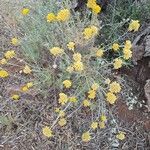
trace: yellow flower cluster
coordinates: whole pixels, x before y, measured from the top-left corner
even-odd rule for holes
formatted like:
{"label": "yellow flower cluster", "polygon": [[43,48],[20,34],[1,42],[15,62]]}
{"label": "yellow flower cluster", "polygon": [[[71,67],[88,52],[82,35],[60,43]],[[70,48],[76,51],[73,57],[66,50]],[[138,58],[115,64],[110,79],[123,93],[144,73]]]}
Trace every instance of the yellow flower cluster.
{"label": "yellow flower cluster", "polygon": [[81,60],[82,57],[80,53],[74,53],[73,55],[73,59],[74,61],[72,67],[70,65],[68,69],[67,67],[67,70],[68,72],[72,72],[72,69],[76,71],[80,71],[79,72],[84,70],[84,66]]}
{"label": "yellow flower cluster", "polygon": [[4,58],[3,57],[0,61],[0,64],[3,65],[7,64],[7,60]]}
{"label": "yellow flower cluster", "polygon": [[48,126],[46,126],[42,128],[43,135],[49,138],[53,136],[52,131]]}
{"label": "yellow flower cluster", "polygon": [[132,50],[131,52],[132,45],[130,40],[127,40],[125,43],[123,50],[124,58],[126,60],[130,59],[132,56]]}
{"label": "yellow flower cluster", "polygon": [[64,118],[60,118],[60,121],[59,119],[58,123],[61,127],[66,125],[67,123],[66,119]]}
{"label": "yellow flower cluster", "polygon": [[18,94],[15,94],[11,96],[12,99],[17,101],[18,99],[19,101],[20,97]]}
{"label": "yellow flower cluster", "polygon": [[32,72],[31,68],[27,65],[26,64],[23,70],[24,73],[26,74],[30,74]]}
{"label": "yellow flower cluster", "polygon": [[28,8],[23,8],[21,12],[22,14],[22,15],[26,16],[27,15],[30,13],[30,9]]}
{"label": "yellow flower cluster", "polygon": [[51,52],[54,56],[58,56],[61,55],[64,51],[64,50],[58,47],[52,47],[54,48],[50,49],[50,54]]}
{"label": "yellow flower cluster", "polygon": [[114,51],[118,51],[120,46],[119,45],[118,43],[114,43],[112,46],[112,48]]}
{"label": "yellow flower cluster", "polygon": [[11,42],[14,46],[18,46],[19,44],[19,40],[17,38],[13,38],[12,37]]}
{"label": "yellow flower cluster", "polygon": [[122,67],[123,62],[122,59],[118,58],[117,57],[114,61],[114,65],[113,63],[114,67],[114,69],[118,69]]}
{"label": "yellow flower cluster", "polygon": [[86,133],[85,131],[82,135],[82,141],[85,142],[89,142],[91,140],[91,136],[88,130]]}
{"label": "yellow flower cluster", "polygon": [[104,129],[106,127],[105,122],[107,121],[107,117],[105,115],[101,115],[99,125],[100,129]]}
{"label": "yellow flower cluster", "polygon": [[74,53],[73,56],[73,60],[76,62],[81,61],[81,59],[82,57],[80,53]]}
{"label": "yellow flower cluster", "polygon": [[16,55],[14,50],[11,50],[6,52],[5,51],[4,55],[7,60],[8,60],[15,57],[15,55]]}
{"label": "yellow flower cluster", "polygon": [[68,96],[66,94],[62,93],[60,93],[59,96],[59,100],[58,100],[61,105],[65,105],[68,101]]}
{"label": "yellow flower cluster", "polygon": [[87,5],[88,8],[92,9],[92,11],[95,15],[96,14],[100,13],[101,9],[101,8],[98,4],[97,6],[96,0],[88,0]]}
{"label": "yellow flower cluster", "polygon": [[48,13],[46,17],[47,22],[51,22],[56,21],[56,17],[54,13]]}
{"label": "yellow flower cluster", "polygon": [[95,121],[91,123],[91,128],[94,130],[98,128],[98,122]]}
{"label": "yellow flower cluster", "polygon": [[[107,122],[107,117],[104,115],[102,115],[100,119],[99,123],[97,121],[93,121],[90,126],[91,129],[95,130],[98,128],[98,124],[99,126],[99,128],[102,129],[106,127],[105,124],[106,120]],[[89,142],[91,140],[91,136],[89,131],[85,132],[82,134],[82,141],[85,142]]]}
{"label": "yellow flower cluster", "polygon": [[102,57],[104,53],[105,52],[101,49],[100,49],[96,51],[96,57]]}
{"label": "yellow flower cluster", "polygon": [[29,89],[33,87],[33,82],[28,82],[28,83],[21,87],[21,91],[25,92],[29,90]]}
{"label": "yellow flower cluster", "polygon": [[91,103],[88,99],[84,99],[86,100],[83,100],[83,105],[84,107],[88,107],[92,104]]}
{"label": "yellow flower cluster", "polygon": [[57,20],[60,21],[67,21],[70,17],[70,11],[67,9],[62,9],[64,10],[60,10],[57,15]]}
{"label": "yellow flower cluster", "polygon": [[110,92],[115,93],[119,93],[121,91],[121,87],[120,84],[115,81],[111,83],[110,86],[110,90],[109,88]]}
{"label": "yellow flower cluster", "polygon": [[96,35],[98,34],[98,28],[97,27],[93,25],[93,26],[85,28],[83,32],[84,38],[84,39],[88,39],[92,38]]}
{"label": "yellow flower cluster", "polygon": [[88,93],[88,98],[90,99],[94,99],[96,96],[96,91],[94,90],[89,90]]}
{"label": "yellow flower cluster", "polygon": [[4,70],[0,70],[0,78],[5,78],[9,76],[9,73],[8,72]]}
{"label": "yellow flower cluster", "polygon": [[[123,51],[121,52],[123,52],[123,56],[121,57],[115,58],[113,62],[113,65],[114,69],[118,69],[122,67],[123,63],[123,60],[127,60],[131,58],[132,56],[132,49],[131,51],[132,45],[130,40],[126,40],[125,44],[124,45]],[[112,46],[113,51],[115,51],[115,52],[119,50],[120,46],[118,43],[114,43]]]}
{"label": "yellow flower cluster", "polygon": [[129,25],[128,30],[129,31],[134,31],[135,32],[139,30],[140,25],[139,20],[132,20]]}
{"label": "yellow flower cluster", "polygon": [[74,66],[75,71],[79,71],[79,72],[84,70],[84,66],[82,62],[80,61],[75,62],[73,64],[73,68]]}
{"label": "yellow flower cluster", "polygon": [[47,22],[59,21],[63,21],[63,22],[68,20],[70,17],[70,11],[67,9],[62,9],[64,10],[60,10],[57,14],[56,16],[54,13],[48,13],[46,17]]}
{"label": "yellow flower cluster", "polygon": [[74,51],[75,47],[75,43],[73,42],[69,42],[67,45],[68,49]]}
{"label": "yellow flower cluster", "polygon": [[73,83],[69,80],[65,80],[64,82],[63,80],[63,84],[66,88],[70,88],[72,84]]}
{"label": "yellow flower cluster", "polygon": [[88,107],[91,106],[91,103],[89,99],[95,99],[96,95],[96,91],[98,90],[99,86],[99,84],[97,83],[93,83],[95,84],[92,84],[91,88],[88,92],[88,96],[86,97],[89,98],[82,101],[84,102],[82,102],[84,107]]}
{"label": "yellow flower cluster", "polygon": [[0,61],[0,64],[3,65],[7,64],[8,60],[9,60],[15,57],[15,55],[16,55],[14,50],[8,50],[10,51],[6,51],[4,54],[4,59],[3,57]]}
{"label": "yellow flower cluster", "polygon": [[110,104],[114,104],[117,99],[117,97],[115,96],[116,95],[111,92],[108,92],[106,95],[106,99]]}
{"label": "yellow flower cluster", "polygon": [[116,138],[120,140],[124,140],[125,138],[125,133],[123,132],[119,132],[116,136]]}
{"label": "yellow flower cluster", "polygon": [[90,99],[94,99],[96,96],[96,91],[98,90],[99,86],[99,84],[98,83],[94,83],[91,87],[91,88],[88,92],[88,98]]}
{"label": "yellow flower cluster", "polygon": [[114,104],[117,99],[116,95],[115,94],[120,92],[121,91],[121,87],[120,84],[115,81],[111,83],[110,86],[109,91],[106,95],[106,99],[110,104]]}

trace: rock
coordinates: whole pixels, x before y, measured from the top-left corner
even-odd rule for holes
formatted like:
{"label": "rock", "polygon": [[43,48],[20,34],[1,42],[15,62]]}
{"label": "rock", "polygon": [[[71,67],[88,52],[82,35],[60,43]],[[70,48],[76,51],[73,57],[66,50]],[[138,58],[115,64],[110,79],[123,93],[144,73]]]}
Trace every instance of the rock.
{"label": "rock", "polygon": [[137,61],[142,59],[143,56],[145,52],[144,47],[143,45],[137,46],[136,44],[133,48],[132,46],[132,60],[135,65],[137,65]]}
{"label": "rock", "polygon": [[132,46],[133,48],[133,54],[132,59],[134,64],[137,65],[137,61],[141,60],[143,57],[149,57],[150,55],[150,26],[146,28],[141,34],[137,36],[133,42]]}
{"label": "rock", "polygon": [[147,99],[147,103],[149,111],[150,111],[150,80],[149,78],[146,82],[145,86],[144,87],[145,95]]}
{"label": "rock", "polygon": [[146,37],[145,48],[145,52],[144,57],[150,56],[150,35]]}

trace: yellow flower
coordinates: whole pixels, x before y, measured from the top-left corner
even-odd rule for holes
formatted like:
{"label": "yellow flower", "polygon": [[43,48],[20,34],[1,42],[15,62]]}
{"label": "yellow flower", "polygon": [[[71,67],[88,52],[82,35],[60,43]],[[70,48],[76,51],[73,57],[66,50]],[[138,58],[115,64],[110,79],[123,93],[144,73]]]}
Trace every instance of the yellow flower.
{"label": "yellow flower", "polygon": [[26,85],[22,87],[21,90],[24,92],[28,91],[28,87]]}
{"label": "yellow flower", "polygon": [[82,141],[85,142],[89,142],[91,140],[91,136],[89,132],[87,131],[88,132],[84,132],[82,135]]}
{"label": "yellow flower", "polygon": [[90,101],[85,99],[83,102],[83,106],[86,107],[87,107],[91,105]]}
{"label": "yellow flower", "polygon": [[96,0],[88,0],[87,5],[88,8],[92,8],[96,3]]}
{"label": "yellow flower", "polygon": [[54,136],[52,134],[52,130],[47,126],[45,126],[42,130],[44,136],[49,137],[47,138]]}
{"label": "yellow flower", "polygon": [[96,4],[96,6],[95,4],[92,8],[92,12],[95,14],[97,14],[101,12],[101,7],[100,6]]}
{"label": "yellow flower", "polygon": [[84,69],[83,63],[79,61],[75,62],[74,62],[73,66],[76,72],[77,71],[83,71]]}
{"label": "yellow flower", "polygon": [[109,78],[108,77],[105,81],[106,84],[110,84],[110,82],[111,82]]}
{"label": "yellow flower", "polygon": [[62,117],[66,116],[65,115],[65,112],[62,110],[59,111],[59,116]]}
{"label": "yellow flower", "polygon": [[125,60],[127,60],[131,58],[132,56],[132,51],[130,49],[124,48],[123,51],[124,56],[123,54],[123,56]]}
{"label": "yellow flower", "polygon": [[99,88],[99,84],[97,83],[95,83],[91,86],[92,90],[96,90],[95,91]]}
{"label": "yellow flower", "polygon": [[48,13],[46,17],[47,22],[52,22],[56,20],[56,17],[54,13]]}
{"label": "yellow flower", "polygon": [[16,94],[14,96],[13,94],[11,98],[14,100],[19,100],[20,96]]}
{"label": "yellow flower", "polygon": [[58,47],[52,47],[54,48],[50,49],[50,53],[51,53],[55,56],[62,54],[64,51],[64,50]]}
{"label": "yellow flower", "polygon": [[127,60],[131,58],[132,56],[132,52],[124,54],[124,56],[123,56],[125,60]]}
{"label": "yellow flower", "polygon": [[101,49],[100,49],[96,51],[96,56],[98,57],[102,57],[104,53],[105,52]]}
{"label": "yellow flower", "polygon": [[124,132],[119,132],[116,136],[116,138],[120,140],[124,140],[125,138],[125,136]]}
{"label": "yellow flower", "polygon": [[59,125],[61,126],[65,126],[67,122],[65,118],[61,118],[58,122]]}
{"label": "yellow flower", "polygon": [[103,122],[107,121],[107,117],[105,115],[101,115],[101,117],[100,118],[102,122]]}
{"label": "yellow flower", "polygon": [[93,24],[90,28],[92,29],[92,33],[93,35],[97,35],[98,33],[98,28],[95,26]]}
{"label": "yellow flower", "polygon": [[114,69],[118,69],[122,67],[123,62],[122,59],[118,58],[117,57],[114,61],[114,65],[113,63],[114,67]]}
{"label": "yellow flower", "polygon": [[126,40],[124,47],[126,49],[131,49],[132,48],[132,44],[130,40]]}
{"label": "yellow flower", "polygon": [[101,10],[101,7],[100,6],[96,4],[96,0],[88,0],[87,5],[88,8],[91,8],[94,14],[98,14]]}
{"label": "yellow flower", "polygon": [[83,34],[85,39],[90,39],[93,35],[93,30],[90,28],[88,27],[84,29]]}
{"label": "yellow flower", "polygon": [[19,44],[19,40],[16,38],[12,38],[11,41],[12,44],[16,46]]}
{"label": "yellow flower", "polygon": [[26,74],[30,74],[32,72],[31,68],[27,65],[26,64],[23,70],[24,73]]}
{"label": "yellow flower", "polygon": [[99,124],[100,129],[102,129],[106,128],[105,123],[104,121],[100,121]]}
{"label": "yellow flower", "polygon": [[66,88],[70,88],[72,84],[71,80],[65,80],[64,82],[63,80],[63,84]]}
{"label": "yellow flower", "polygon": [[28,82],[26,86],[29,88],[33,87],[33,82]]}
{"label": "yellow flower", "polygon": [[57,15],[57,20],[60,21],[67,21],[70,17],[70,11],[67,9],[62,9],[64,10],[60,10]]}
{"label": "yellow flower", "polygon": [[9,76],[8,72],[4,70],[0,70],[0,78],[5,78]]}
{"label": "yellow flower", "polygon": [[68,101],[68,96],[66,94],[62,93],[60,93],[59,96],[59,100],[58,100],[61,105],[63,105],[67,103]]}
{"label": "yellow flower", "polygon": [[25,15],[24,16],[29,14],[30,10],[27,8],[23,8],[21,12],[23,14],[21,15]]}
{"label": "yellow flower", "polygon": [[80,53],[74,53],[73,56],[74,61],[77,61],[75,62],[79,61],[80,62],[81,61],[81,57],[82,57]]}
{"label": "yellow flower", "polygon": [[93,130],[97,129],[98,125],[98,123],[96,122],[92,122],[91,127]]}
{"label": "yellow flower", "polygon": [[5,55],[5,58],[9,60],[9,59],[13,58],[16,54],[15,55],[15,51],[11,50],[6,52],[5,51],[4,57]]}
{"label": "yellow flower", "polygon": [[0,60],[0,64],[4,65],[7,64],[7,60],[4,58]]}
{"label": "yellow flower", "polygon": [[112,46],[112,49],[115,51],[117,51],[119,48],[120,47],[118,43],[114,43]]}
{"label": "yellow flower", "polygon": [[72,73],[74,70],[75,69],[71,66],[68,66],[66,70],[67,72]]}
{"label": "yellow flower", "polygon": [[116,95],[110,92],[109,91],[106,95],[106,99],[110,104],[114,104],[117,99],[117,97],[115,96]]}
{"label": "yellow flower", "polygon": [[140,26],[139,20],[132,20],[129,25],[128,30],[129,31],[134,31],[134,32],[138,31],[138,30]]}
{"label": "yellow flower", "polygon": [[69,42],[67,45],[68,49],[74,51],[75,47],[75,43],[73,42]]}
{"label": "yellow flower", "polygon": [[77,102],[77,98],[73,96],[74,97],[70,97],[69,100],[71,102],[76,103]]}
{"label": "yellow flower", "polygon": [[93,99],[96,97],[96,93],[95,90],[90,90],[88,93],[88,98]]}
{"label": "yellow flower", "polygon": [[98,34],[98,28],[95,26],[90,26],[92,27],[88,27],[83,30],[83,34],[85,39],[89,39],[93,37]]}
{"label": "yellow flower", "polygon": [[109,88],[110,92],[115,93],[119,93],[121,91],[121,87],[120,84],[115,81],[114,83],[113,81],[110,85],[110,90]]}

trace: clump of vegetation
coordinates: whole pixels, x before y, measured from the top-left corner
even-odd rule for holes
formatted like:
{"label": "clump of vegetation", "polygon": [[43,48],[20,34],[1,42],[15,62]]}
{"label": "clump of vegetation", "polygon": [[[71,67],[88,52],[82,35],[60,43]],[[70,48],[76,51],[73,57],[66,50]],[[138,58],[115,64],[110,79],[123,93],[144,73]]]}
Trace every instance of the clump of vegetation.
{"label": "clump of vegetation", "polygon": [[[112,39],[111,44],[106,45],[107,42],[95,44],[95,41],[105,26],[102,27],[98,19],[98,14],[101,13],[101,7],[97,4],[95,0],[88,0],[87,5],[87,9],[82,18],[79,12],[75,12],[72,8],[73,3],[67,0],[60,2],[55,0],[39,2],[33,6],[26,4],[26,7],[23,7],[20,14],[18,14],[19,25],[22,35],[23,36],[12,38],[11,43],[14,47],[19,47],[21,51],[21,58],[19,58],[14,49],[5,52],[1,61],[0,78],[8,78],[11,76],[5,67],[9,61],[14,58],[17,59],[22,59],[23,66],[20,72],[23,75],[25,83],[20,87],[20,91],[14,92],[10,96],[14,103],[19,103],[23,93],[27,93],[33,90],[37,93],[41,93],[47,99],[49,99],[49,103],[52,104],[51,114],[52,116],[49,122],[42,122],[43,125],[40,128],[40,135],[48,138],[52,138],[55,136],[61,137],[57,133],[58,126],[59,127],[64,129],[76,113],[80,114],[85,109],[85,113],[94,112],[92,116],[89,115],[89,123],[86,122],[80,130],[80,138],[84,142],[88,142],[101,130],[105,130],[110,123],[109,120],[113,119],[113,115],[109,111],[109,106],[113,106],[117,101],[123,85],[122,82],[123,79],[115,77],[114,72],[124,66],[128,65],[132,56],[132,43],[128,38],[121,44],[118,39]],[[139,20],[133,20],[132,19],[124,21],[130,25],[126,28],[127,32],[134,31],[132,32],[137,32],[140,26]],[[114,133],[115,140],[124,140],[126,135],[118,126],[115,121],[115,127],[116,131]],[[109,52],[113,53],[113,57],[110,58],[107,54]],[[48,98],[51,93],[52,95],[51,99]],[[124,23],[120,23],[120,25],[124,25]]]}

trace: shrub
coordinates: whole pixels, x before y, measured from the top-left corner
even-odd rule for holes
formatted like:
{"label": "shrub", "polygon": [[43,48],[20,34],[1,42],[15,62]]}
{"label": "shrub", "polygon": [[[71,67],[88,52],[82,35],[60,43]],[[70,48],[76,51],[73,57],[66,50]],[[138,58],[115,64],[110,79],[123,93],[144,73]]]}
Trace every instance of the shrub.
{"label": "shrub", "polygon": [[[94,112],[92,117],[90,116],[88,124],[86,124],[86,129],[81,128],[81,137],[84,142],[90,141],[92,137],[92,133],[98,128],[102,129],[106,128],[108,122],[108,118],[111,117],[109,110],[109,106],[115,104],[121,92],[122,87],[121,82],[122,78],[116,78],[114,72],[129,62],[132,55],[131,47],[132,48],[131,41],[127,39],[123,44],[116,40],[111,43],[113,44],[104,45],[100,40],[98,44],[95,44],[95,40],[101,32],[102,28],[100,22],[97,18],[97,14],[101,11],[101,7],[91,0],[88,1],[88,9],[85,11],[83,16],[78,12],[74,12],[72,7],[73,3],[66,0],[59,2],[55,0],[39,2],[30,5],[26,4],[26,7],[22,8],[21,12],[18,16],[19,25],[22,35],[20,38],[13,38],[11,43],[16,46],[20,45],[21,52],[25,62],[22,71],[27,77],[32,78],[33,82],[26,83],[21,89],[24,93],[32,88],[38,92],[41,92],[47,99],[49,95],[49,89],[51,89],[53,96],[57,98],[53,107],[53,118],[55,118],[51,123],[43,127],[42,132],[47,137],[51,137],[55,135],[56,130],[55,128],[57,124],[62,127],[66,126],[73,114],[78,111],[79,113],[83,110]],[[132,31],[137,31],[140,25],[138,21],[132,20],[128,30]],[[117,128],[116,137],[121,140],[125,139],[125,134]],[[16,57],[14,53],[7,52],[4,56],[6,59]],[[18,95],[13,95],[13,100],[17,100],[21,97]],[[0,77],[4,77],[5,70],[1,70]],[[53,98],[49,102],[53,104]],[[107,55],[112,52],[113,56]]]}

